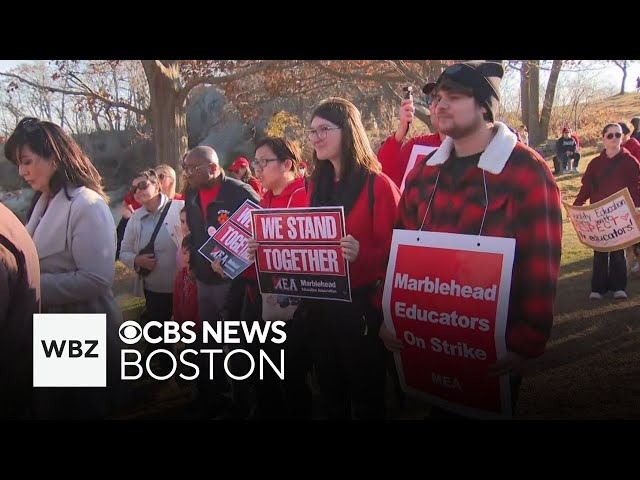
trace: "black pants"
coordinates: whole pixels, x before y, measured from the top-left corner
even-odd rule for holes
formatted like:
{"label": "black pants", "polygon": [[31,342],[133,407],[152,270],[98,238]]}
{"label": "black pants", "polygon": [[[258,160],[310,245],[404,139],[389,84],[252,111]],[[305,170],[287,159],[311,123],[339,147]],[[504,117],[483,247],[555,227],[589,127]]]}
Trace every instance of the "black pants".
{"label": "black pants", "polygon": [[385,419],[386,350],[378,335],[382,313],[371,308],[367,297],[354,295],[353,302],[321,301],[308,302],[306,309],[307,319],[311,332],[313,361],[315,365],[326,414],[329,419]]}
{"label": "black pants", "polygon": [[592,279],[591,286],[592,292],[604,294],[610,291],[626,290],[627,282],[627,271],[624,250],[618,250],[610,252],[600,252],[594,251]]}
{"label": "black pants", "polygon": [[[173,303],[173,297],[172,293],[161,293],[155,292],[145,289],[144,292],[146,303],[145,307],[147,316],[147,321],[155,321],[163,324],[171,320]],[[169,372],[171,367],[171,360],[164,354],[159,354],[154,357],[158,359],[161,368],[158,371],[154,370],[154,374],[163,376]],[[144,355],[144,361],[153,350],[164,349],[171,351],[175,356],[176,350],[175,344],[168,344],[162,341],[160,343],[148,345]],[[161,336],[162,332],[151,328],[149,333],[153,336]]]}
{"label": "black pants", "polygon": [[[272,342],[250,344],[255,360],[259,359],[259,350],[263,350],[276,367],[280,368],[281,363],[281,353],[284,349],[284,380],[280,378],[266,362],[262,377],[258,369],[254,374],[252,383],[255,389],[258,419],[287,419],[310,420],[312,416],[312,394],[307,382],[307,378],[312,366],[310,333],[303,320],[297,317],[287,322],[284,328],[286,339],[283,344],[276,344]],[[243,317],[245,321],[257,321],[262,323],[262,298],[258,293],[256,284],[251,294],[247,291],[246,302]]]}
{"label": "black pants", "polygon": [[578,164],[581,158],[581,154],[577,152],[574,153],[569,155],[560,155],[560,160],[562,164],[562,168],[563,170],[567,170],[569,159],[573,159],[573,168],[577,169]]}

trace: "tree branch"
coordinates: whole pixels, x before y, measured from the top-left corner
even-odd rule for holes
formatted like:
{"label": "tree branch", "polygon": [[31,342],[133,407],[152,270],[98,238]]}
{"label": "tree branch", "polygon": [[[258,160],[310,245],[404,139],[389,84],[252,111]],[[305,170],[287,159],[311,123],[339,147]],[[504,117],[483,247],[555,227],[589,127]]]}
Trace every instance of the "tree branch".
{"label": "tree branch", "polygon": [[[220,76],[209,75],[207,76],[199,76],[191,78],[184,86],[181,90],[179,96],[182,97],[186,97],[190,91],[198,85],[207,84],[214,85],[233,81],[258,73],[267,69],[276,63],[275,59],[258,63],[244,69],[242,71],[233,73],[228,75]],[[282,68],[290,68],[291,65],[279,67]]]}
{"label": "tree branch", "polygon": [[0,72],[0,76],[4,76],[17,79],[18,80],[37,89],[57,93],[88,97],[93,97],[110,106],[129,110],[142,115],[147,115],[147,111],[136,107],[124,102],[115,102],[101,95],[91,91],[71,90],[50,86],[45,86],[24,78],[16,74]]}

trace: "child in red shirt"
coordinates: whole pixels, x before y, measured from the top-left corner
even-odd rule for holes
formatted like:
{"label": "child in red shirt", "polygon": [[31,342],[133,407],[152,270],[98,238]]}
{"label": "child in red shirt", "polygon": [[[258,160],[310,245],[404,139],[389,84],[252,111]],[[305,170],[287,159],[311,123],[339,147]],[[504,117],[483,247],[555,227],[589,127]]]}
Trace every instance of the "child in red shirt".
{"label": "child in red shirt", "polygon": [[189,262],[190,250],[193,246],[193,237],[189,234],[183,238],[181,249],[181,255],[184,266],[177,271],[174,283],[173,300],[173,320],[181,324],[187,321],[192,321],[196,324],[193,330],[198,333],[202,328],[202,324],[198,310],[198,303],[197,284],[195,279],[189,269]]}

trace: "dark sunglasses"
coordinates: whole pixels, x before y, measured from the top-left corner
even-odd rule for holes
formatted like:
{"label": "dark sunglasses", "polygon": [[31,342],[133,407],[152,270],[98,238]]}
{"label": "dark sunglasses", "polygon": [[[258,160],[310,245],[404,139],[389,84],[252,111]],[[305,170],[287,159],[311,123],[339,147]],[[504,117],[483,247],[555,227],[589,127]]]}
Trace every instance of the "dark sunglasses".
{"label": "dark sunglasses", "polygon": [[616,138],[621,138],[622,134],[623,133],[617,132],[615,133],[608,133],[606,136],[607,139],[613,139],[615,135]]}
{"label": "dark sunglasses", "polygon": [[142,180],[136,184],[131,186],[131,191],[134,195],[139,189],[143,190],[147,188],[151,183],[153,183],[148,180]]}

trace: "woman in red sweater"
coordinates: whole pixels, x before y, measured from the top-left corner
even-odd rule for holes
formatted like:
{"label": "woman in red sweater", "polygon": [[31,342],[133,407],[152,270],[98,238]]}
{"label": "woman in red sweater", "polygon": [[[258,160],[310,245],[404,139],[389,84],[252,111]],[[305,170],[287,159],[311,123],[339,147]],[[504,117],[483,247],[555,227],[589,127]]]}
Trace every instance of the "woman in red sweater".
{"label": "woman in red sweater", "polygon": [[[306,375],[310,368],[310,356],[298,329],[294,327],[294,321],[288,321],[284,330],[287,335],[285,345],[275,345],[268,343],[257,345],[270,356],[274,364],[278,365],[281,349],[285,348],[285,369],[284,382],[280,382],[276,375],[270,369],[265,369],[263,379],[255,382],[258,409],[257,416],[262,419],[282,418],[311,419],[312,402],[311,393],[306,382]],[[260,202],[261,208],[284,208],[307,207],[308,203],[305,180],[300,174],[299,169],[302,162],[302,156],[299,147],[289,140],[279,137],[265,137],[256,144],[255,159],[252,163],[258,179],[266,191]],[[263,299],[258,289],[255,264],[246,269],[234,282],[243,282],[245,286],[243,313],[243,321],[263,320],[262,310]],[[254,257],[258,244],[254,241],[249,242],[249,255]],[[213,263],[213,269],[222,275],[220,261]],[[300,299],[285,297],[286,302],[296,302]]]}
{"label": "woman in red sweater", "polygon": [[[259,418],[269,418],[312,419],[312,395],[307,383],[307,374],[311,368],[311,357],[307,346],[309,342],[304,335],[305,331],[299,328],[295,320],[288,320],[284,330],[287,336],[286,341],[283,345],[264,344],[259,346],[267,351],[273,362],[277,365],[281,348],[285,348],[285,373],[283,383],[279,380],[272,370],[265,369],[264,379],[256,382],[256,393]],[[255,153],[255,159],[252,163],[257,177],[266,191],[260,203],[262,208],[295,208],[308,206],[305,178],[300,173],[300,167],[303,162],[301,152],[298,146],[290,140],[280,137],[266,137],[259,141]],[[298,302],[299,298],[271,295],[265,298],[267,302],[277,302],[282,305]],[[262,313],[262,307],[265,303],[261,295],[257,291],[254,303],[254,311],[259,319],[266,318]],[[254,253],[258,242],[251,242],[249,251]],[[251,271],[255,274],[255,267],[251,267]],[[268,347],[274,347],[272,352]]]}
{"label": "woman in red sweater", "polygon": [[[621,145],[622,129],[618,123],[612,123],[605,126],[603,130],[603,141],[605,148],[600,154],[590,162],[582,178],[582,185],[573,205],[582,206],[589,198],[591,205],[627,187],[635,205],[640,205],[640,163]],[[602,252],[594,251],[593,267],[590,299],[599,300],[609,291],[613,291],[613,299],[626,299],[627,272],[624,249],[611,252]]]}
{"label": "woman in red sweater", "polygon": [[386,265],[399,198],[399,190],[393,181],[383,173],[369,142],[358,109],[346,99],[330,98],[322,102],[313,113],[308,136],[314,148],[314,163],[316,167],[310,179],[309,198],[311,207],[344,206],[346,235],[341,241],[344,257],[349,263],[352,302],[303,299],[303,320],[311,332],[313,358],[328,418],[384,418],[385,350],[378,333],[382,318],[379,287],[386,272]]}

